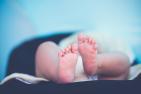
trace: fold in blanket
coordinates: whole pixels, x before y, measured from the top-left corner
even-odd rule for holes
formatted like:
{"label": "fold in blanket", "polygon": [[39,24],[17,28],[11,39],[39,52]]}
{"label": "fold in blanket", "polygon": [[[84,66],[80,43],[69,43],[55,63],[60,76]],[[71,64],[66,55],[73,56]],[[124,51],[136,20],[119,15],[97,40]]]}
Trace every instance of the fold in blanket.
{"label": "fold in blanket", "polygon": [[[10,75],[3,79],[0,83],[1,85],[12,79],[16,79],[26,84],[36,84],[42,81],[47,81],[49,80],[45,79],[33,76],[26,74],[18,73],[14,73]],[[128,80],[132,80],[136,78],[140,73],[141,75],[141,64],[139,64],[131,67],[129,75]]]}
{"label": "fold in blanket", "polygon": [[19,73],[14,73],[10,75],[3,79],[0,83],[1,85],[12,79],[16,79],[26,84],[36,84],[41,81],[47,81],[49,80],[45,79],[33,76],[27,74]]}

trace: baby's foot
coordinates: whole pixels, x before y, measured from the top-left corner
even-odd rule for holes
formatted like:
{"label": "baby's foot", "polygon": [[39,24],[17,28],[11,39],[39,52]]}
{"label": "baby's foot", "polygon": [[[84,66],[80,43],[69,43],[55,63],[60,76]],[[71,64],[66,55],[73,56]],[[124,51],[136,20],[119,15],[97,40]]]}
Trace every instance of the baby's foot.
{"label": "baby's foot", "polygon": [[97,70],[96,55],[97,54],[96,43],[93,39],[82,34],[81,34],[79,35],[78,36],[78,49],[83,61],[84,70],[87,75],[95,75]]}
{"label": "baby's foot", "polygon": [[59,70],[58,73],[59,71],[58,79],[60,83],[70,83],[74,81],[75,75],[75,70],[77,62],[78,54],[78,48],[76,44],[72,44],[74,45],[69,46],[65,49],[63,51],[59,52],[59,56],[60,60],[59,65]]}

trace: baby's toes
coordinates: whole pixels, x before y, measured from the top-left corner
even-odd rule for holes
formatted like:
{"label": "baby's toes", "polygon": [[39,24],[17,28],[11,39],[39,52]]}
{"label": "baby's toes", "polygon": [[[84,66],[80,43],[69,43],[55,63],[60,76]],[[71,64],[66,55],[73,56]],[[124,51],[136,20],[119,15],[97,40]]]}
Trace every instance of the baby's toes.
{"label": "baby's toes", "polygon": [[67,49],[66,48],[62,50],[63,55],[64,57],[67,53]]}
{"label": "baby's toes", "polygon": [[89,43],[89,37],[87,36],[85,36],[85,42],[88,43]]}
{"label": "baby's toes", "polygon": [[71,53],[71,46],[68,46],[66,49],[66,53]]}
{"label": "baby's toes", "polygon": [[92,40],[92,44],[95,45],[96,43],[96,42],[93,38]]}
{"label": "baby's toes", "polygon": [[78,35],[78,43],[84,43],[86,40],[86,36],[81,33],[81,34]]}
{"label": "baby's toes", "polygon": [[59,57],[63,57],[65,55],[64,51],[60,51],[58,54]]}
{"label": "baby's toes", "polygon": [[93,44],[93,40],[90,36],[88,42],[91,46]]}
{"label": "baby's toes", "polygon": [[71,45],[71,49],[72,53],[78,53],[78,45],[75,43]]}

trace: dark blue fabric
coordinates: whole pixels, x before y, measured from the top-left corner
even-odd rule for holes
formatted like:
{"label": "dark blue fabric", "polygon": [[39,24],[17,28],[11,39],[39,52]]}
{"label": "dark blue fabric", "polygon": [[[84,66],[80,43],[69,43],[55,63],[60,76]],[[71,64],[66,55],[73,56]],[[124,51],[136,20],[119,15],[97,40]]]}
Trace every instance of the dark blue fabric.
{"label": "dark blue fabric", "polygon": [[141,92],[140,88],[141,86],[141,81],[137,80],[131,81],[98,81],[94,81],[80,82],[69,84],[58,84],[51,82],[42,82],[38,84],[32,85],[28,85],[19,81],[15,79],[12,79],[3,85],[0,89],[0,93],[3,94],[140,94]]}

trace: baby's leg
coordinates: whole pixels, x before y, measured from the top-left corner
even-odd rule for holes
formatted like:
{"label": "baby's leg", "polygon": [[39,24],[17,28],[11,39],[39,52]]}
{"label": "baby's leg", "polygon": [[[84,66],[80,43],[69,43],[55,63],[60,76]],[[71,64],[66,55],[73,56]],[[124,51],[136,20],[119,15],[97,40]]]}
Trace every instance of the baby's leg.
{"label": "baby's leg", "polygon": [[88,37],[83,35],[79,35],[78,38],[78,45],[79,43],[78,47],[80,54],[82,57],[84,68],[85,73],[90,76],[93,75],[97,75],[95,74],[99,75],[99,79],[102,79],[107,80],[105,79],[118,80],[127,79],[129,71],[129,66],[130,66],[128,62],[129,62],[129,60],[127,56],[121,53],[105,53],[97,54],[96,56],[96,49],[95,45],[96,47],[94,40],[92,40],[92,39]]}
{"label": "baby's leg", "polygon": [[119,52],[115,52],[111,53],[107,53],[99,54],[97,56],[97,63],[98,63],[97,67],[98,71],[97,69],[97,74],[99,75],[99,79],[104,80],[124,80],[128,79],[129,70],[130,66],[128,57],[124,54]]}
{"label": "baby's leg", "polygon": [[38,48],[36,54],[36,76],[45,78],[46,79],[56,81],[58,80],[58,74],[57,76],[58,66],[59,59],[58,57],[58,53],[60,50],[60,49],[55,43],[51,42],[45,42],[41,44]]}
{"label": "baby's leg", "polygon": [[77,59],[77,47],[76,45],[72,45],[68,47],[62,51],[60,51],[60,49],[55,43],[51,42],[45,42],[43,43],[38,47],[36,55],[36,75],[40,77],[60,83],[66,83],[73,82],[74,76],[75,67]]}

